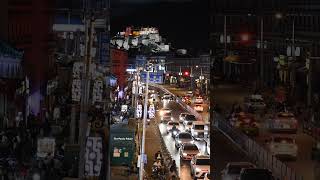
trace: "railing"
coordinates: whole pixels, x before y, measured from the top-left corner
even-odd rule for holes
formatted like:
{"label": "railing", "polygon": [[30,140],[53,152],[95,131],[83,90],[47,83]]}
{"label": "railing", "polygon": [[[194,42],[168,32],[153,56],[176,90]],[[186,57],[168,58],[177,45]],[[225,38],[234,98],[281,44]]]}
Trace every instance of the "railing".
{"label": "railing", "polygon": [[231,140],[235,144],[249,157],[251,161],[259,167],[268,169],[273,172],[276,179],[283,180],[303,180],[303,177],[298,175],[295,171],[279,160],[263,147],[247,136],[241,132],[235,130],[225,119],[225,118],[215,113],[214,117],[215,127]]}

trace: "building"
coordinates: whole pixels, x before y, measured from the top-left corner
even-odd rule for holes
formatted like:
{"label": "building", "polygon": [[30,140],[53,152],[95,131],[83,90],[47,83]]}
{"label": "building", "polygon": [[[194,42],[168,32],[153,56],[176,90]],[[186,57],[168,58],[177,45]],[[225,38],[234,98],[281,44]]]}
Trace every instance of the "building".
{"label": "building", "polygon": [[114,74],[116,76],[118,85],[120,90],[122,90],[125,88],[127,79],[127,75],[126,71],[128,66],[128,53],[126,50],[120,49],[112,48],[110,49],[111,61],[111,68],[112,74]]}
{"label": "building", "polygon": [[[24,97],[25,92],[20,92],[17,90],[21,87],[23,79],[23,72],[21,64],[23,56],[23,52],[19,51],[2,41],[0,41],[0,86],[3,88],[0,88],[0,127],[2,128],[6,126],[12,126],[15,121],[15,117],[17,116],[18,112],[24,112]],[[7,118],[8,122],[4,119]]]}
{"label": "building", "polygon": [[53,53],[54,37],[51,29],[52,24],[54,0],[27,0],[23,1],[17,0],[4,0],[0,3],[4,6],[0,6],[0,15],[2,19],[0,27],[1,27],[0,36],[16,48],[24,51],[24,54],[22,64],[26,74],[30,80],[30,92],[28,100],[31,111],[36,114],[40,113],[41,106],[43,103],[43,98],[46,88],[46,81],[55,74],[54,67]]}
{"label": "building", "polygon": [[[305,68],[305,63],[309,53],[313,56],[319,56],[319,41],[320,35],[319,30],[320,26],[319,9],[319,2],[316,0],[303,1],[295,0],[284,0],[280,1],[274,0],[245,0],[241,1],[233,0],[224,0],[226,1],[212,0],[210,6],[210,32],[210,45],[215,62],[215,66],[221,66],[217,68],[223,72],[214,72],[229,78],[233,74],[239,77],[243,74],[250,74],[251,77],[259,77],[259,80],[265,82],[265,85],[273,87],[280,83],[288,84],[292,87],[299,89],[301,95],[305,94],[307,88],[306,79],[308,72]],[[245,59],[248,60],[254,60],[253,63],[236,63],[224,62],[225,58],[233,55],[240,56],[237,61]],[[279,62],[275,61],[280,55],[284,56],[287,65],[277,69]],[[284,73],[289,75],[284,78],[279,76]],[[247,77],[243,77],[245,79],[255,81]],[[313,68],[316,73],[318,68]],[[318,66],[317,61],[314,67]]]}

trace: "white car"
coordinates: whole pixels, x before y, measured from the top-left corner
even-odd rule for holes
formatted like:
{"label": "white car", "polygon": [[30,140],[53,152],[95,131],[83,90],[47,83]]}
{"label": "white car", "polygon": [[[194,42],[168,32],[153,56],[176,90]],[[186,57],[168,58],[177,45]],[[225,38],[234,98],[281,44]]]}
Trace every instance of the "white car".
{"label": "white car", "polygon": [[167,128],[166,126],[167,133],[169,133],[173,126],[174,124],[178,130],[179,128],[179,122],[173,121],[172,120],[167,123]]}
{"label": "white car", "polygon": [[270,144],[269,142],[269,147],[270,151],[274,156],[279,157],[288,157],[293,159],[297,159],[298,147],[295,141],[295,138],[287,136],[274,136],[276,137],[272,137]]}
{"label": "white car", "polygon": [[192,91],[188,91],[186,94],[186,96],[192,97],[193,96],[193,92]]}
{"label": "white car", "polygon": [[198,149],[197,145],[190,143],[185,143],[187,144],[183,144],[180,149],[180,161],[186,160],[190,160],[196,155],[200,153],[199,149]]}
{"label": "white car", "polygon": [[298,121],[293,113],[289,112],[280,112],[276,114],[275,117],[270,119],[269,122],[269,130],[273,132],[283,132],[296,134],[298,129]]}
{"label": "white car", "polygon": [[207,129],[209,128],[206,128],[207,124],[205,122],[201,121],[194,121],[191,129],[191,133],[193,137],[197,139],[202,140],[207,136],[208,132]]}
{"label": "white car", "polygon": [[187,131],[191,132],[191,129],[193,125],[193,121],[184,121],[183,124],[185,128],[185,131]]}
{"label": "white car", "polygon": [[179,122],[184,122],[186,116],[190,114],[188,113],[181,113],[179,116]]}
{"label": "white car", "polygon": [[204,109],[202,105],[197,104],[197,105],[194,106],[194,110],[198,112],[203,112]]}
{"label": "white car", "polygon": [[202,104],[204,101],[202,97],[196,97],[195,102],[195,104]]}
{"label": "white car", "polygon": [[240,176],[241,171],[242,169],[251,168],[255,168],[257,167],[253,164],[249,162],[229,162],[221,173],[221,179],[224,180],[238,180]]}
{"label": "white car", "polygon": [[194,179],[201,178],[204,174],[209,172],[210,170],[210,164],[211,164],[210,160],[210,156],[208,155],[197,155],[193,157],[190,163],[191,169],[191,175],[192,175]]}

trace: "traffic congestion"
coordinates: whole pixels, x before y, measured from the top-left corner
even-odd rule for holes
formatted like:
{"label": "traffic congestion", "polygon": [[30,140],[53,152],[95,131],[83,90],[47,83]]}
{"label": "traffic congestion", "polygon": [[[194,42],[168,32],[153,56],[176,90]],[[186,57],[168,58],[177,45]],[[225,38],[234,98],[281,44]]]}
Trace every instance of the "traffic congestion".
{"label": "traffic congestion", "polygon": [[[149,95],[153,97],[157,96],[162,97],[157,100],[153,100],[155,104],[160,104],[160,108],[157,113],[156,120],[161,133],[161,135],[170,154],[177,167],[177,176],[181,179],[189,180],[190,179],[210,179],[210,147],[210,138],[209,134],[210,126],[207,122],[197,119],[196,116],[184,109],[177,101],[177,96],[164,92],[159,91],[157,92],[153,92],[159,95]],[[193,104],[197,100],[190,92],[185,95]],[[198,100],[196,103],[200,105],[204,102]]]}

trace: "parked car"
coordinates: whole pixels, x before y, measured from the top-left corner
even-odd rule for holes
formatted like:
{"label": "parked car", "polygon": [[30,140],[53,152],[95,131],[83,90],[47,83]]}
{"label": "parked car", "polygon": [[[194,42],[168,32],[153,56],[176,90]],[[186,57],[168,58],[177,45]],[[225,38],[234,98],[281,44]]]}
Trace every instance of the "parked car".
{"label": "parked car", "polygon": [[190,114],[186,115],[184,118],[184,122],[187,121],[197,121],[196,117],[194,115]]}
{"label": "parked car", "polygon": [[241,170],[245,168],[255,168],[257,167],[253,164],[249,162],[228,162],[226,166],[221,172],[221,179],[224,180],[238,180],[240,176]]}
{"label": "parked car", "polygon": [[197,104],[194,106],[194,110],[198,112],[203,112],[204,109],[202,105],[201,104]]}
{"label": "parked car", "polygon": [[194,179],[200,178],[202,176],[210,171],[210,164],[211,164],[210,160],[210,156],[206,155],[197,155],[193,157],[190,163],[191,170],[191,174]]}
{"label": "parked car", "polygon": [[187,143],[194,143],[194,140],[191,134],[187,132],[180,132],[180,133],[176,135],[175,140],[175,146],[177,150],[184,144]]}
{"label": "parked car", "polygon": [[239,180],[275,180],[275,178],[273,176],[271,171],[267,169],[253,168],[250,168],[246,169],[242,169],[241,171]]}
{"label": "parked car", "polygon": [[292,133],[296,134],[298,129],[298,122],[293,113],[289,112],[278,112],[273,118],[269,119],[269,124],[268,122],[269,130],[269,131],[274,132],[281,132]]}
{"label": "parked car", "polygon": [[297,157],[298,149],[298,147],[295,141],[295,138],[289,136],[283,135],[285,136],[276,136],[272,137],[270,142],[267,142],[271,153],[275,156],[281,158],[287,158],[294,159],[294,161]]}
{"label": "parked car", "polygon": [[183,144],[180,149],[180,161],[186,160],[190,160],[196,155],[200,153],[200,152],[196,144],[188,143],[184,144]]}
{"label": "parked car", "polygon": [[187,91],[186,96],[192,97],[193,95],[193,91]]}

